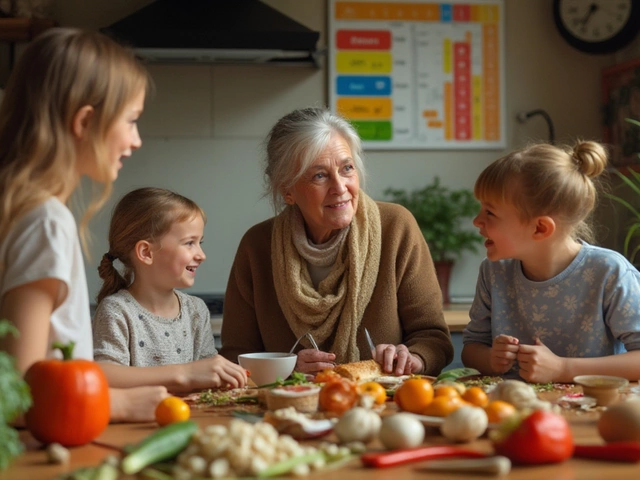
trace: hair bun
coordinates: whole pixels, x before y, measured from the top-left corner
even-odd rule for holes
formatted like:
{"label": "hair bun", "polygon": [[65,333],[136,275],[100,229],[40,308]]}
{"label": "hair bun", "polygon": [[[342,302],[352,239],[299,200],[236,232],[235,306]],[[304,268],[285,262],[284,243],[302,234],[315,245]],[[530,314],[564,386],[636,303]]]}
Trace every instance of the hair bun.
{"label": "hair bun", "polygon": [[607,164],[607,152],[601,144],[591,141],[579,141],[574,147],[571,156],[580,171],[588,177],[592,178],[601,174],[604,170]]}

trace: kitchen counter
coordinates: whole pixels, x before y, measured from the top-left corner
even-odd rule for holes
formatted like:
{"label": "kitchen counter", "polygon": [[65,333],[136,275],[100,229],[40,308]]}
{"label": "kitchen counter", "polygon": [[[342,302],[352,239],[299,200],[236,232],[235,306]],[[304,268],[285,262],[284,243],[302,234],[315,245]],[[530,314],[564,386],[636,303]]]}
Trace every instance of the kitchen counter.
{"label": "kitchen counter", "polygon": [[471,306],[470,304],[451,304],[448,306],[444,307],[444,313],[445,321],[449,327],[450,332],[462,332],[469,321],[469,310]]}

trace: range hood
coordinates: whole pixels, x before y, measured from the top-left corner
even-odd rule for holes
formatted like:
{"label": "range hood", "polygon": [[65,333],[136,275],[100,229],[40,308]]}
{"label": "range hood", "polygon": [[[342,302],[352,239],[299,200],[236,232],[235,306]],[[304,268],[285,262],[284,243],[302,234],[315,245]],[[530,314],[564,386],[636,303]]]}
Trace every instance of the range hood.
{"label": "range hood", "polygon": [[139,56],[149,63],[180,64],[264,64],[302,66],[318,66],[318,53],[316,49],[319,33],[308,28],[258,0],[157,0],[145,7],[101,30],[121,42],[132,47]]}

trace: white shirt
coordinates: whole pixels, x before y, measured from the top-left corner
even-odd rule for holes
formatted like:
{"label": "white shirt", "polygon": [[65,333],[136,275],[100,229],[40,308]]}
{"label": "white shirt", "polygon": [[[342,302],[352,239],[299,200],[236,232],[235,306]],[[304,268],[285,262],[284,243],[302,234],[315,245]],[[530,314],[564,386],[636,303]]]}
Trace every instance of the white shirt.
{"label": "white shirt", "polygon": [[[75,220],[69,209],[54,196],[24,215],[12,228],[6,237],[0,240],[0,300],[11,289],[46,278],[59,279],[66,287],[66,295],[62,303],[52,312],[48,343],[50,347],[55,340],[65,343],[72,341],[76,343],[73,353],[74,358],[93,359],[93,348],[88,290],[81,248]],[[49,351],[47,357],[54,356],[53,352]]]}

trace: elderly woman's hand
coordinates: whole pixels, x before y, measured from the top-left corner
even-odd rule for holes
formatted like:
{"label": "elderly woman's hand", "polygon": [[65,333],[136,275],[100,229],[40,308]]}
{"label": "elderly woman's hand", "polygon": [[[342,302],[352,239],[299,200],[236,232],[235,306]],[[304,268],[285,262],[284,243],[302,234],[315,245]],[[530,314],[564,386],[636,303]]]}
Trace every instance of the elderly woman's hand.
{"label": "elderly woman's hand", "polygon": [[[423,364],[421,360],[418,356],[411,354],[406,346],[402,344],[397,345],[387,344],[380,344],[376,346],[374,354],[374,360],[380,364],[386,373],[392,373],[396,375],[406,375],[419,372],[423,370]],[[395,372],[394,370],[395,363]]]}
{"label": "elderly woman's hand", "polygon": [[326,369],[332,369],[336,366],[334,362],[336,357],[334,353],[328,353],[313,349],[305,349],[298,352],[298,356],[295,370],[304,373],[314,374],[322,371]]}

